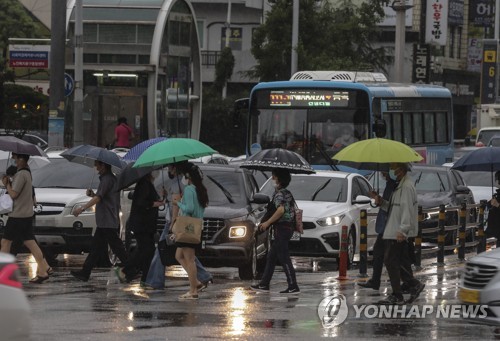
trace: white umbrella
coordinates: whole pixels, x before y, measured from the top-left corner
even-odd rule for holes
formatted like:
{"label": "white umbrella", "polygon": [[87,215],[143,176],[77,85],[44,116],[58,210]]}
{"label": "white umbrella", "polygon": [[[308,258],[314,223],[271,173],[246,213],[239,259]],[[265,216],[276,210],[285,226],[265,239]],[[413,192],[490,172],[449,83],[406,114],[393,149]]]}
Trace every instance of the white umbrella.
{"label": "white umbrella", "polygon": [[[32,171],[33,170],[38,169],[50,163],[50,161],[47,157],[43,156],[30,156],[29,160],[28,161],[28,165]],[[5,171],[10,164],[11,164],[11,152],[4,151],[0,150],[0,172]]]}

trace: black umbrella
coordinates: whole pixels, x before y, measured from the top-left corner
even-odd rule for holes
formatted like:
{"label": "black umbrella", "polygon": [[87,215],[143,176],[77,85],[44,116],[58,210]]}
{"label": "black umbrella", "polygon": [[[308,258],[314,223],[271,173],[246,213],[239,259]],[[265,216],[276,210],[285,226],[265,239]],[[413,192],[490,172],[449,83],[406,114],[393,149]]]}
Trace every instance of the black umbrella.
{"label": "black umbrella", "polygon": [[265,149],[251,156],[239,166],[242,168],[265,171],[269,171],[276,168],[285,169],[295,174],[311,174],[315,172],[304,158],[295,152],[286,149],[276,148],[271,149]]}
{"label": "black umbrella", "polygon": [[0,150],[18,154],[25,154],[35,156],[47,156],[45,152],[38,146],[29,142],[23,140],[13,136],[0,136]]}
{"label": "black umbrella", "polygon": [[117,187],[119,191],[126,188],[139,181],[141,178],[155,170],[156,170],[162,167],[158,166],[146,167],[133,168],[134,162],[126,164],[128,165],[124,168],[123,168],[118,177],[117,182]]}

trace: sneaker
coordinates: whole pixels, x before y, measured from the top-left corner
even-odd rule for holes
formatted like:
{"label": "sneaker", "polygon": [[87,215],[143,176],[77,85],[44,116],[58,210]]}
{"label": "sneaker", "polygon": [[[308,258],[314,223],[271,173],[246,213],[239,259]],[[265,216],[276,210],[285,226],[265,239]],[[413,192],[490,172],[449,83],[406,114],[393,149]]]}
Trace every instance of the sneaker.
{"label": "sneaker", "polygon": [[410,286],[406,282],[402,284],[401,287],[402,294],[410,294]]}
{"label": "sneaker", "polygon": [[72,276],[79,280],[86,282],[89,280],[89,276],[84,273],[83,271],[79,271],[71,270],[70,273]]}
{"label": "sneaker", "polygon": [[293,288],[287,288],[286,290],[282,291],[280,291],[280,294],[300,294],[300,290],[299,287],[295,287]]}
{"label": "sneaker", "polygon": [[122,268],[118,267],[115,267],[114,270],[116,276],[120,282],[121,283],[125,283],[127,282],[126,275],[123,273]]}
{"label": "sneaker", "polygon": [[260,292],[269,292],[269,290],[270,290],[268,285],[264,285],[259,284],[255,285],[251,285],[250,288],[255,291]]}
{"label": "sneaker", "polygon": [[371,280],[369,280],[365,282],[358,282],[357,284],[362,287],[367,288],[373,289],[375,290],[379,290],[379,285],[377,285]]}
{"label": "sneaker", "polygon": [[385,299],[378,302],[378,304],[387,305],[401,305],[405,304],[405,301],[402,295],[398,296],[394,294],[391,294]]}
{"label": "sneaker", "polygon": [[418,282],[414,287],[410,289],[410,297],[407,301],[407,303],[411,303],[415,301],[419,296],[425,287],[425,284]]}
{"label": "sneaker", "polygon": [[184,294],[179,296],[178,299],[181,300],[198,300],[198,294],[192,294],[189,292],[188,292]]}

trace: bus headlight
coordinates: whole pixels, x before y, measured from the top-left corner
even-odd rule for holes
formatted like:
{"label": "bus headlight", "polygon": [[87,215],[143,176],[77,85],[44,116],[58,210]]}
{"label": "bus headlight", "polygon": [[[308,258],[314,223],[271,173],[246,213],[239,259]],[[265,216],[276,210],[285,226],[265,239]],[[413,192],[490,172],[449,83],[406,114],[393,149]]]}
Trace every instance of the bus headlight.
{"label": "bus headlight", "polygon": [[247,229],[246,226],[231,226],[229,232],[229,238],[241,238],[246,236]]}

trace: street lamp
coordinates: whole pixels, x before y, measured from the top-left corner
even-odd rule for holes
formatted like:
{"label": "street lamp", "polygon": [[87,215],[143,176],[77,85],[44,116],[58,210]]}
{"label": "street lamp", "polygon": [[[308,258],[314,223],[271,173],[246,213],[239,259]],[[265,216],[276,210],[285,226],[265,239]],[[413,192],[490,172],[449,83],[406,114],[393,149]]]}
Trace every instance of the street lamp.
{"label": "street lamp", "polygon": [[407,10],[414,6],[407,5],[405,0],[394,0],[391,7],[396,13],[395,43],[395,82],[402,82],[404,78],[403,76],[404,72],[404,59],[405,37],[405,14]]}

